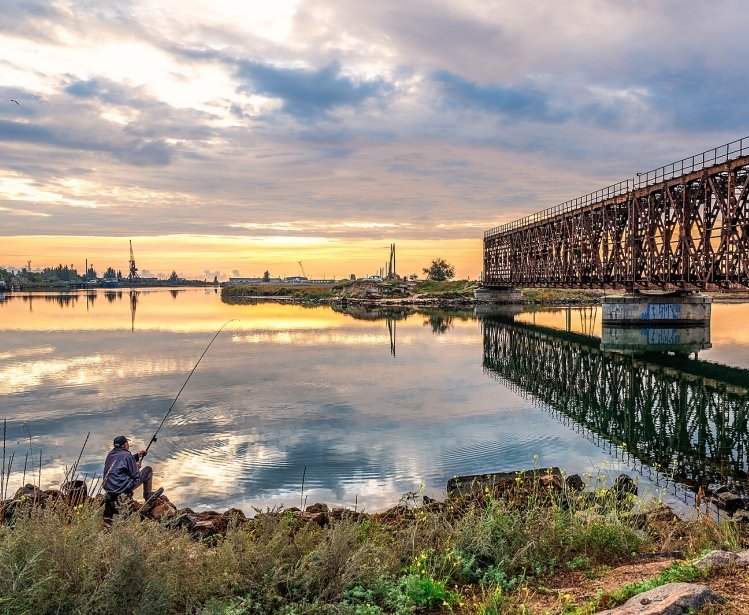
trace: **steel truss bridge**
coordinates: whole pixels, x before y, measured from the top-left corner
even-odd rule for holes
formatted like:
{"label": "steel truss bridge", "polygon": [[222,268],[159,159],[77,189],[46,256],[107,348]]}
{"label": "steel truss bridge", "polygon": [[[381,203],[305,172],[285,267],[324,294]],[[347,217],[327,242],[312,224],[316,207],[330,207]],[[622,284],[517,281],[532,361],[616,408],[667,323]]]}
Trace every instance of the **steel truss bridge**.
{"label": "steel truss bridge", "polygon": [[535,400],[566,424],[573,424],[624,449],[634,458],[680,483],[693,487],[728,484],[733,491],[746,494],[749,465],[749,370],[727,368],[706,362],[655,356],[642,359],[600,350],[598,338],[513,322],[510,318],[483,318],[483,364],[485,372],[521,395]]}
{"label": "steel truss bridge", "polygon": [[483,284],[489,287],[570,287],[687,290],[725,290],[738,287],[749,287],[749,136],[722,146],[648,172],[511,223],[491,229],[484,233]]}

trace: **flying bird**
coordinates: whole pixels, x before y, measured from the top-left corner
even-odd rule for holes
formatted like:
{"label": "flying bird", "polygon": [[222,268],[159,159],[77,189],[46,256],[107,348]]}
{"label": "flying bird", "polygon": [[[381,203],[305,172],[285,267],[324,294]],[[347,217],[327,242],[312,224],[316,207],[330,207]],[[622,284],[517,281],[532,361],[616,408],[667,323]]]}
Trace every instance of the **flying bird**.
{"label": "flying bird", "polygon": [[14,102],[16,104],[20,106],[20,104],[17,100],[13,99],[10,99],[10,102]]}

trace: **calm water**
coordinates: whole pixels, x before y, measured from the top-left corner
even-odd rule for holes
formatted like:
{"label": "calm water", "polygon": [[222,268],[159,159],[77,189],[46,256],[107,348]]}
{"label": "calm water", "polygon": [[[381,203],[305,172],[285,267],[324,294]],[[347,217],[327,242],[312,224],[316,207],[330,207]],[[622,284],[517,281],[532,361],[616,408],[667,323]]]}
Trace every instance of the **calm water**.
{"label": "calm water", "polygon": [[7,458],[15,452],[11,489],[20,485],[29,452],[37,472],[41,452],[42,487],[58,486],[90,433],[79,470],[90,477],[99,473],[114,434],[134,438],[134,447],[144,447],[213,334],[229,319],[234,319],[218,337],[186,387],[148,456],[157,480],[176,505],[198,509],[300,504],[302,473],[306,500],[381,510],[397,502],[404,492],[420,490],[439,498],[452,475],[557,465],[571,472],[628,472],[646,483],[670,476],[690,484],[728,482],[744,489],[747,466],[747,387],[749,383],[749,304],[714,304],[709,346],[695,358],[636,358],[600,350],[600,310],[580,309],[513,313],[504,311],[428,312],[337,311],[327,306],[311,308],[280,304],[226,305],[214,289],[156,290],[0,296],[0,418],[7,418]]}

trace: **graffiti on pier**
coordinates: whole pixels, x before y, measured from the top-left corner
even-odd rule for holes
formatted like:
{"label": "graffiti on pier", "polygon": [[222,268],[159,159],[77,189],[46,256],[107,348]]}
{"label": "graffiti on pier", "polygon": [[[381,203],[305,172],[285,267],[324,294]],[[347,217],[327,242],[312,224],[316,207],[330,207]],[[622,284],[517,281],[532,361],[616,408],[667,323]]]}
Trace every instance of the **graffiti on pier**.
{"label": "graffiti on pier", "polygon": [[648,303],[646,308],[641,315],[641,320],[650,321],[676,320],[679,319],[682,309],[682,305],[670,303]]}

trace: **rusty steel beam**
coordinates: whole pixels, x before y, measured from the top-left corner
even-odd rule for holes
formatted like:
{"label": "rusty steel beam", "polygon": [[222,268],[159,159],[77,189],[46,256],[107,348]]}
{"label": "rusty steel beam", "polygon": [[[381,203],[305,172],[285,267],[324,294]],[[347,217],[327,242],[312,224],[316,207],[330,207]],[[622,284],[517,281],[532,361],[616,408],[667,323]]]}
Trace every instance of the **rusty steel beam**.
{"label": "rusty steel beam", "polygon": [[658,169],[518,221],[487,231],[484,236],[483,284],[495,287],[554,287],[688,290],[727,290],[749,287],[749,137]]}

